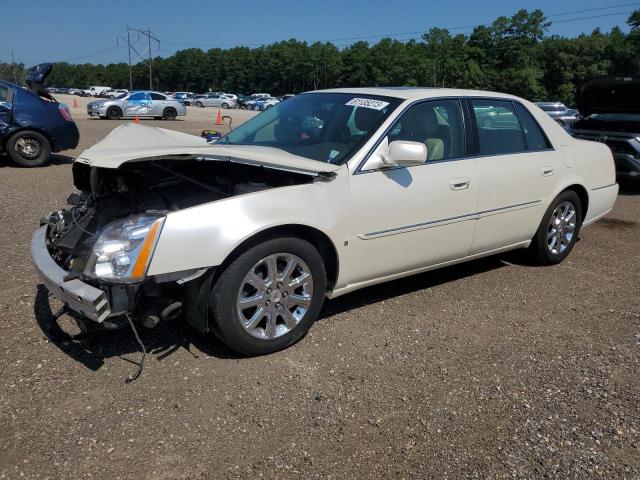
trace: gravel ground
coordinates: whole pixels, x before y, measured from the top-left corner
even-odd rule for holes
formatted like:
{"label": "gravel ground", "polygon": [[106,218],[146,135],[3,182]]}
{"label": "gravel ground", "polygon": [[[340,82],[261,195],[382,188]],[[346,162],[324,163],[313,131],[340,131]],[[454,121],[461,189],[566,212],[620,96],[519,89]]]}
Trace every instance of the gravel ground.
{"label": "gravel ground", "polygon": [[[623,190],[611,215],[587,229],[569,259],[557,267],[531,267],[512,253],[376,286],[326,303],[321,319],[301,342],[286,351],[260,358],[239,358],[213,339],[202,337],[177,321],[141,333],[150,351],[143,374],[136,382],[125,384],[141,355],[129,331],[74,338],[79,330],[64,316],[60,324],[72,335],[65,340],[47,338],[40,326],[50,315],[46,291],[40,289],[29,259],[29,238],[42,214],[62,206],[72,186],[70,158],[105,135],[118,123],[85,118],[83,98],[74,113],[83,137],[80,149],[57,156],[51,166],[32,170],[13,167],[6,159],[0,159],[0,190],[4,195],[0,218],[0,260],[4,273],[0,286],[0,478],[103,479],[320,478],[640,478],[640,260],[640,194]],[[196,134],[211,126],[217,110],[190,108],[187,118],[174,122],[143,122]],[[252,114],[232,111],[238,123]]]}

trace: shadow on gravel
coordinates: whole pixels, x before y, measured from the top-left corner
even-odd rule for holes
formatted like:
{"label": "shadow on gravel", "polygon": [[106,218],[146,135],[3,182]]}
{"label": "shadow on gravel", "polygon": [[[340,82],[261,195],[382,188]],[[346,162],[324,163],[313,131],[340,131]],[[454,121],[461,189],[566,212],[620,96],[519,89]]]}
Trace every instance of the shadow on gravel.
{"label": "shadow on gravel", "polygon": [[415,275],[373,286],[347,294],[334,300],[327,301],[322,309],[319,320],[356,308],[379,302],[395,297],[411,293],[493,270],[509,265],[503,261],[504,255],[488,257]]}
{"label": "shadow on gravel", "polygon": [[[138,364],[140,349],[127,323],[120,330],[103,330],[75,335],[71,335],[60,328],[57,322],[53,321],[53,314],[49,301],[49,292],[44,285],[38,284],[34,305],[34,314],[38,324],[49,341],[70,357],[94,371],[98,370],[107,358],[119,357],[128,362]],[[212,335],[203,335],[178,320],[163,323],[151,330],[138,326],[138,332],[149,354],[162,361],[181,348],[186,350],[197,358],[200,353],[223,359],[242,358],[230,350]],[[124,357],[131,354],[132,358]],[[193,351],[192,346],[198,351]]]}
{"label": "shadow on gravel", "polygon": [[[121,329],[108,331],[104,330],[73,335],[63,331],[55,320],[49,301],[49,292],[41,283],[38,287],[34,304],[34,313],[37,323],[50,342],[70,357],[94,371],[98,370],[108,358],[118,357],[133,364],[138,364],[140,349],[126,321]],[[364,289],[325,303],[319,320],[323,320],[333,315],[388,299],[461,279],[471,275],[476,275],[509,265],[499,256],[494,256],[413,276]],[[165,322],[151,330],[138,326],[138,331],[148,353],[161,361],[180,349],[185,349],[195,357],[202,354],[223,359],[237,359],[243,357],[230,350],[213,335],[202,335],[178,319],[172,322]]]}
{"label": "shadow on gravel", "polygon": [[[48,163],[41,167],[34,167],[37,169],[44,169],[50,166],[63,165],[69,164],[73,163],[74,159],[66,155],[56,154],[52,154]],[[23,169],[27,170],[29,168],[21,167],[16,164],[5,154],[0,154],[0,168],[8,168]]]}

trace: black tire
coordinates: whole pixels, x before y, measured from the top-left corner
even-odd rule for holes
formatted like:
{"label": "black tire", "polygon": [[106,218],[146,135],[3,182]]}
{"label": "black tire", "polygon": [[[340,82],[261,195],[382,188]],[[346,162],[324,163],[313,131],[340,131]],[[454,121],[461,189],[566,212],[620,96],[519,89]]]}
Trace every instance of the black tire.
{"label": "black tire", "polygon": [[[50,141],[42,134],[38,132],[29,130],[25,130],[17,133],[10,137],[6,145],[6,150],[10,158],[17,164],[23,167],[37,167],[45,165],[50,160],[51,148]],[[29,149],[24,151],[25,146]]]}
{"label": "black tire", "polygon": [[203,108],[204,106],[202,102],[198,101],[195,105],[198,107]]}
{"label": "black tire", "polygon": [[[324,300],[326,289],[326,272],[322,258],[314,246],[305,240],[293,237],[283,237],[269,240],[253,245],[233,260],[224,270],[215,282],[210,295],[210,310],[215,333],[229,348],[241,354],[254,355],[268,354],[288,347],[302,338],[307,332],[319,314]],[[236,301],[245,276],[260,260],[277,253],[287,253],[297,256],[306,263],[313,278],[313,292],[308,310],[296,326],[283,335],[270,339],[260,339],[249,334],[240,323]]]}
{"label": "black tire", "polygon": [[171,121],[176,120],[177,115],[177,111],[173,108],[169,107],[164,109],[163,114],[163,119],[165,120],[169,120]]}
{"label": "black tire", "polygon": [[108,108],[106,113],[106,117],[111,120],[118,120],[122,117],[123,113],[121,109],[116,106],[112,106]]}
{"label": "black tire", "polygon": [[[575,191],[567,190],[558,195],[551,203],[544,216],[529,248],[529,255],[534,262],[541,265],[553,265],[562,262],[570,253],[579,237],[583,216],[581,200]],[[575,212],[575,225],[571,239],[563,251],[558,251],[554,253],[549,245],[554,240],[549,240],[549,234],[553,229],[551,222],[554,213],[559,206],[567,202],[574,206]]]}
{"label": "black tire", "polygon": [[229,108],[229,104],[225,102],[224,103],[223,102],[221,106],[223,109],[227,109]]}

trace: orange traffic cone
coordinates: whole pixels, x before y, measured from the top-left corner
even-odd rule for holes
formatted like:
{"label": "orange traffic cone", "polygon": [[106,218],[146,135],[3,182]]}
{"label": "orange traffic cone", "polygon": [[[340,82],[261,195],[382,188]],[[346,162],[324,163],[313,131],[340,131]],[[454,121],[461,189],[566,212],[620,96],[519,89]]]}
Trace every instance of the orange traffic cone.
{"label": "orange traffic cone", "polygon": [[224,125],[223,120],[222,122],[222,117],[220,109],[218,109],[218,111],[216,121],[216,125]]}
{"label": "orange traffic cone", "polygon": [[139,118],[136,114],[136,116],[134,116],[134,122],[135,124],[139,124],[140,122]]}
{"label": "orange traffic cone", "polygon": [[76,99],[74,97],[73,104],[73,108],[78,108],[78,104]]}

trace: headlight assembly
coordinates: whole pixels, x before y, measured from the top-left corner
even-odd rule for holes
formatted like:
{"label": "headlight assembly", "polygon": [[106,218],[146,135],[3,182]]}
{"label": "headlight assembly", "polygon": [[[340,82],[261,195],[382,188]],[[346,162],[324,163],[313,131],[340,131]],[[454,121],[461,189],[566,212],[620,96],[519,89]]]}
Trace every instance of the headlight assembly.
{"label": "headlight assembly", "polygon": [[93,248],[91,260],[87,265],[86,274],[91,277],[118,282],[138,281],[144,278],[164,221],[164,216],[145,214],[128,218],[124,220],[107,225],[100,235]]}

